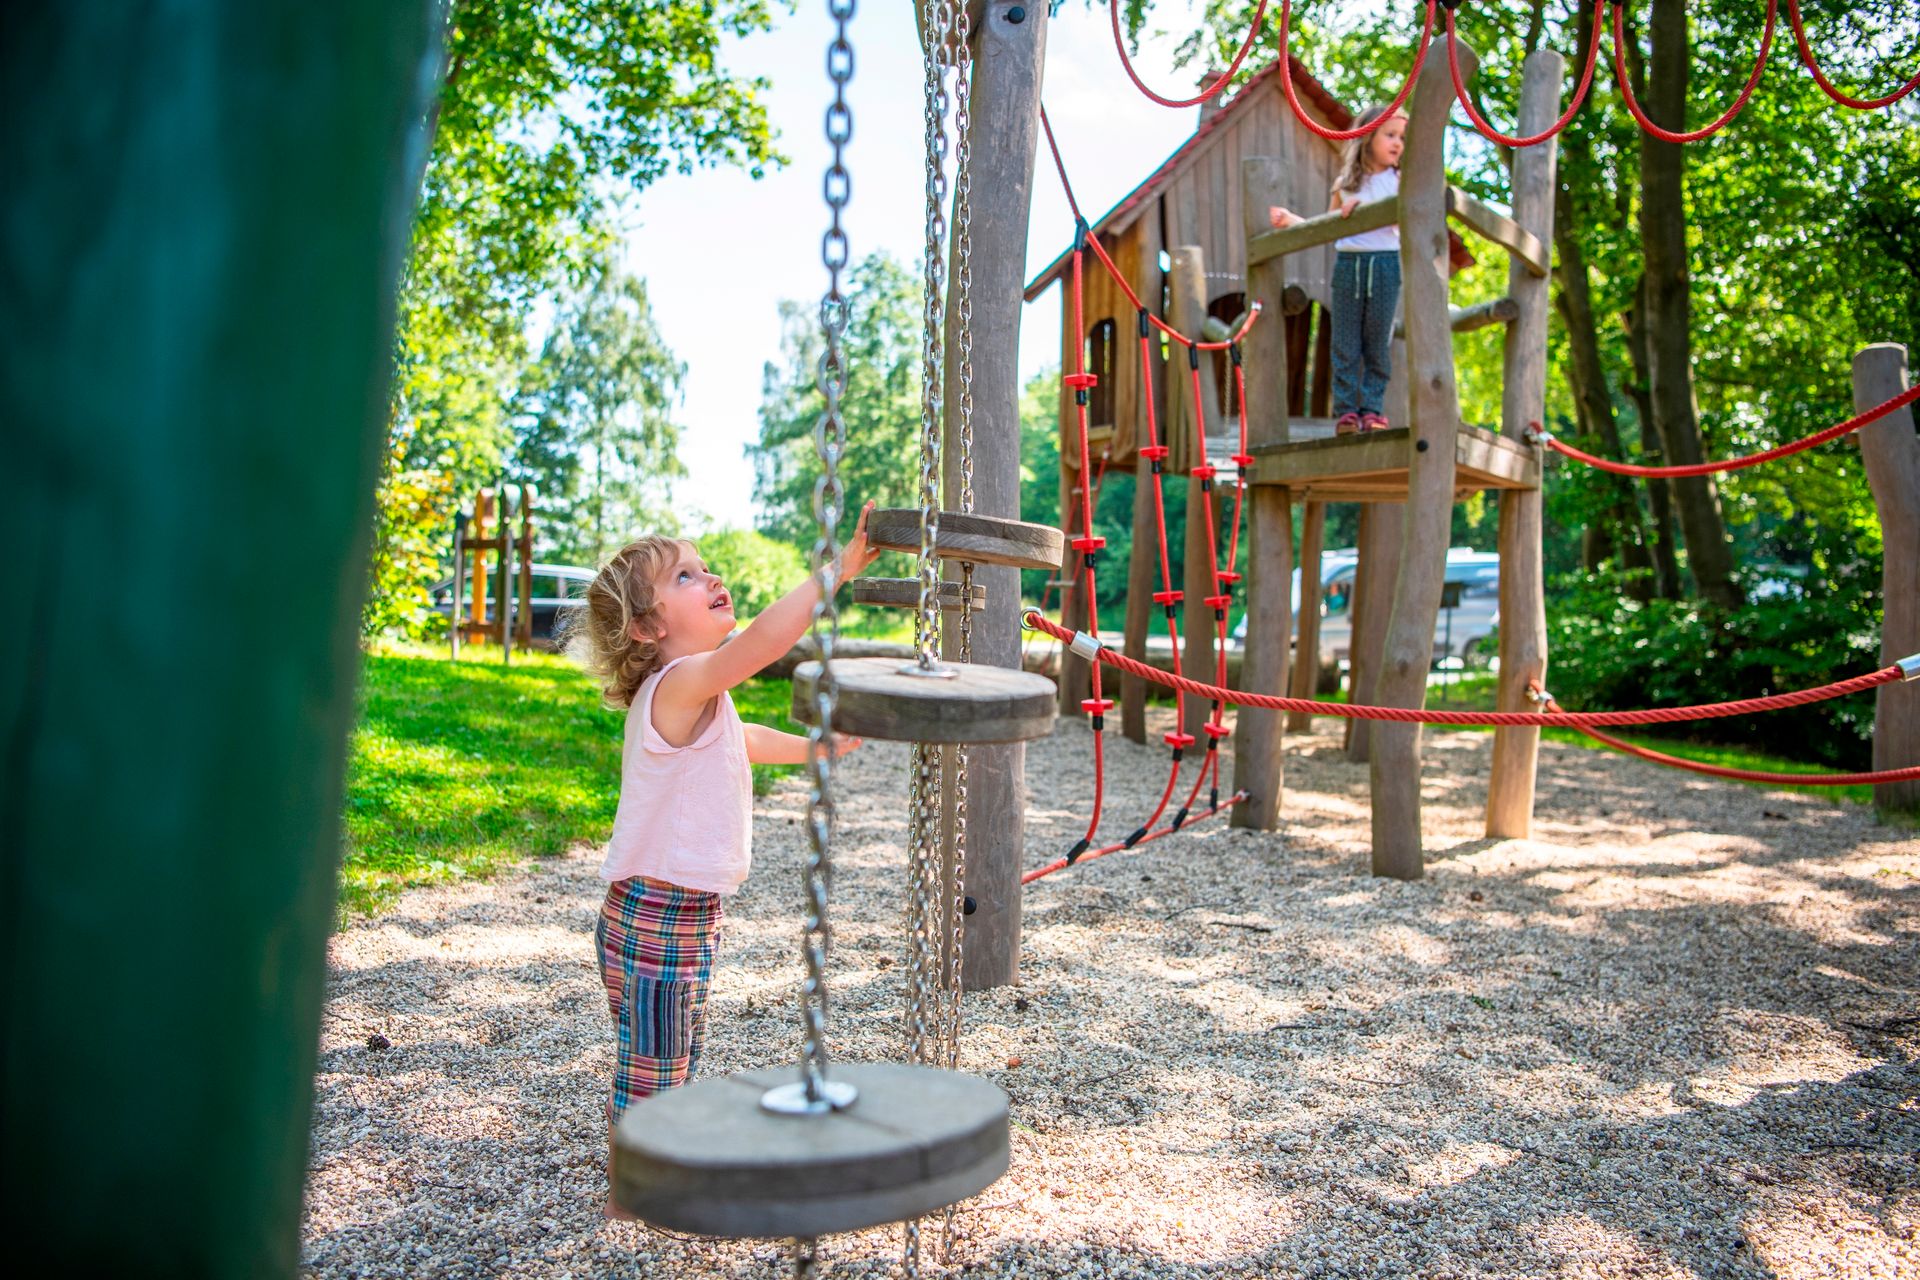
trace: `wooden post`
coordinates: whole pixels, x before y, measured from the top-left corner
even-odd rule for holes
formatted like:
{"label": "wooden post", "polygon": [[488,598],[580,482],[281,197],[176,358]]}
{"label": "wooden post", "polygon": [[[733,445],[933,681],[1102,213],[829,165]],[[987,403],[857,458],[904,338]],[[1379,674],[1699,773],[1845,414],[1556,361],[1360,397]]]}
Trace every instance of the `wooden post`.
{"label": "wooden post", "polygon": [[[1275,486],[1255,485],[1247,496],[1246,638],[1242,657],[1241,686],[1250,691],[1276,694],[1285,690],[1291,633],[1292,522],[1288,490]],[[1247,417],[1249,448],[1288,440],[1286,337],[1283,310],[1285,258],[1276,258],[1249,268],[1246,295],[1249,306],[1258,301],[1266,310],[1243,343],[1247,397],[1253,411]],[[1231,814],[1231,826],[1270,830],[1278,825],[1284,786],[1284,714],[1244,706],[1236,710],[1234,788],[1249,795]],[[1268,229],[1267,208],[1283,203],[1284,166],[1277,158],[1246,158],[1241,163],[1243,230],[1249,238]]]}
{"label": "wooden post", "polygon": [[[1401,561],[1406,514],[1405,503],[1373,503],[1362,506],[1353,602],[1354,615],[1349,640],[1349,696],[1352,703],[1377,705],[1379,676],[1395,586]],[[1358,764],[1371,761],[1374,721],[1348,720],[1346,742],[1347,758]]]}
{"label": "wooden post", "polygon": [[[1543,497],[1541,488],[1501,491],[1499,502],[1499,631],[1500,665],[1497,710],[1530,710],[1529,682],[1545,683],[1547,658],[1543,568]],[[1544,421],[1547,329],[1551,305],[1548,277],[1537,276],[1516,257],[1510,260],[1508,293],[1518,312],[1506,328],[1503,361],[1503,435],[1517,440]],[[1488,837],[1528,838],[1531,832],[1540,730],[1533,727],[1503,727],[1495,730],[1485,825]],[[1516,151],[1512,166],[1513,222],[1551,246],[1556,189],[1557,139]],[[1518,129],[1525,134],[1545,129],[1559,113],[1564,58],[1544,48],[1529,55],[1524,66]]]}
{"label": "wooden post", "polygon": [[520,488],[521,502],[521,526],[517,549],[519,568],[518,588],[519,604],[518,643],[523,651],[531,652],[533,640],[533,617],[531,603],[534,551],[536,489],[530,484],[522,484]]}
{"label": "wooden post", "polygon": [[[972,31],[974,57],[971,92],[972,281],[975,509],[986,516],[1020,517],[1019,386],[1017,356],[1047,17],[1046,5],[990,0]],[[1024,821],[1024,744],[975,745],[969,748],[969,806],[966,883],[977,910],[965,920],[964,987],[973,990],[1012,983],[1018,978]],[[1021,667],[1019,575],[1012,567],[980,566],[974,579],[987,590],[987,605],[973,623],[973,661],[1017,670]],[[946,489],[957,495],[958,448],[943,449]],[[950,329],[946,358],[950,386],[956,385],[956,330]],[[945,404],[950,441],[959,397],[949,394]],[[947,645],[958,643],[949,627]]]}
{"label": "wooden post", "polygon": [[486,542],[492,535],[490,531],[494,515],[495,498],[492,489],[483,487],[476,493],[469,544],[472,548],[473,560],[469,608],[471,621],[476,628],[485,627],[488,595],[488,569]]}
{"label": "wooden post", "polygon": [[[1132,510],[1132,540],[1128,564],[1128,589],[1124,622],[1123,654],[1138,661],[1146,661],[1148,636],[1156,616],[1151,596],[1157,589],[1158,558],[1154,506],[1154,488],[1150,460],[1137,458],[1134,470],[1134,498]],[[1121,731],[1128,740],[1142,744],[1146,742],[1147,681],[1131,674],[1120,679]]]}
{"label": "wooden post", "polygon": [[[1291,691],[1293,697],[1311,699],[1317,696],[1319,669],[1319,627],[1321,608],[1325,503],[1307,501],[1303,515],[1301,563],[1301,598],[1297,624],[1298,639],[1293,656]],[[1303,712],[1289,715],[1286,726],[1289,731],[1302,732],[1311,730],[1311,716]]]}
{"label": "wooden post", "polygon": [[[1407,508],[1401,556],[1376,696],[1381,705],[1416,708],[1424,705],[1452,517],[1458,413],[1448,296],[1449,249],[1443,143],[1454,92],[1445,59],[1427,63],[1413,94],[1401,169],[1401,251],[1412,426]],[[1413,880],[1423,876],[1420,806],[1420,725],[1380,722],[1373,727],[1371,748],[1373,872]],[[1478,58],[1462,40],[1459,55],[1463,80],[1472,76]]]}
{"label": "wooden post", "polygon": [[[1920,438],[1916,438],[1912,409],[1904,407],[1859,430],[1857,438],[1883,529],[1883,620],[1880,656],[1883,666],[1920,653]],[[1920,681],[1883,685],[1877,691],[1872,763],[1876,771],[1920,764]],[[1859,413],[1908,389],[1905,346],[1887,343],[1870,345],[1857,353],[1853,363],[1854,405]],[[1920,814],[1920,781],[1877,785],[1874,800],[1880,813]]]}
{"label": "wooden post", "polygon": [[513,645],[513,627],[512,610],[514,577],[511,567],[512,562],[514,497],[512,489],[503,482],[499,488],[497,515],[498,532],[495,589],[496,627],[502,648],[502,662],[510,664]]}
{"label": "wooden post", "polygon": [[448,617],[450,656],[451,660],[458,660],[462,634],[462,586],[466,575],[467,555],[465,543],[468,513],[456,510],[454,518],[454,533],[452,571],[452,584],[449,589],[449,608]]}
{"label": "wooden post", "polygon": [[[1210,569],[1204,495],[1200,479],[1188,477],[1183,562],[1183,665],[1188,675],[1211,682],[1215,669],[1216,638],[1213,611],[1204,601],[1217,590]],[[1218,399],[1214,389],[1211,360],[1199,360],[1201,391],[1200,421],[1194,421],[1191,365],[1183,348],[1168,367],[1169,441],[1173,448],[1172,471],[1183,472],[1205,463],[1205,437],[1217,435]],[[1206,318],[1204,254],[1199,246],[1182,246],[1171,251],[1170,323],[1182,334],[1198,340]],[[1209,719],[1212,704],[1205,698],[1189,695],[1183,697],[1185,731],[1198,737],[1197,751],[1208,740],[1198,727]]]}
{"label": "wooden post", "polygon": [[[1060,526],[1066,535],[1058,577],[1062,625],[1072,630],[1084,630],[1087,617],[1086,579],[1081,569],[1082,557],[1071,547],[1071,539],[1081,536],[1082,522],[1080,515],[1078,490],[1082,482],[1076,463],[1070,463],[1066,444],[1063,440],[1060,473]],[[1081,701],[1090,695],[1090,665],[1087,659],[1062,644],[1056,674],[1060,714],[1069,717],[1082,717]],[[1073,451],[1077,460],[1077,421],[1073,429]]]}

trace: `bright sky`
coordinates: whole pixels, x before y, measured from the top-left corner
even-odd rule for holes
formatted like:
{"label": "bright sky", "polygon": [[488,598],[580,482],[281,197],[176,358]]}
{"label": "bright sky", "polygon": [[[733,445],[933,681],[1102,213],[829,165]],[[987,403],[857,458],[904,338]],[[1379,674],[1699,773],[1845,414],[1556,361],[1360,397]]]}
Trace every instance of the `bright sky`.
{"label": "bright sky", "polygon": [[[818,249],[827,218],[819,187],[827,156],[821,121],[830,96],[823,63],[831,25],[819,0],[802,0],[799,13],[777,13],[776,31],[729,44],[724,63],[735,72],[769,79],[769,112],[791,164],[757,182],[733,168],[665,178],[650,187],[631,209],[627,269],[646,280],[657,325],[686,367],[681,455],[690,475],[676,488],[686,519],[745,526],[753,521],[752,472],[743,447],[757,437],[762,367],[779,356],[778,301],[818,299],[826,281]],[[848,160],[854,186],[846,220],[855,258],[883,248],[917,271],[924,234],[924,154],[920,57],[911,6],[898,0],[866,0],[851,25],[857,67],[849,92],[855,127]],[[1068,0],[1049,30],[1044,96],[1083,209],[1096,218],[1148,174],[1193,131],[1199,109],[1171,110],[1149,102],[1125,79],[1112,44],[1106,6]],[[1037,158],[1027,279],[1071,240],[1071,220],[1042,137]],[[1022,310],[1021,380],[1059,358],[1059,301],[1051,291]],[[1148,34],[1136,64],[1142,75],[1162,93],[1189,95],[1195,76],[1171,69],[1175,36]],[[1181,32],[1195,17],[1183,0],[1159,0],[1153,23]]]}

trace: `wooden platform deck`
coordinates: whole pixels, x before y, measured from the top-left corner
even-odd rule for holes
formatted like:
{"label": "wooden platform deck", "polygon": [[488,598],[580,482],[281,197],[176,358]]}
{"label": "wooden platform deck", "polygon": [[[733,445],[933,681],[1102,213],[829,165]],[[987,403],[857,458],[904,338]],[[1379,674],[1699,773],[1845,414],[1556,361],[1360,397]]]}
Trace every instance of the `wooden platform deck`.
{"label": "wooden platform deck", "polygon": [[[1413,445],[1410,427],[1345,436],[1333,436],[1255,448],[1255,483],[1283,486],[1295,491],[1294,497],[1323,501],[1387,502],[1406,500],[1409,458]],[[1456,491],[1538,489],[1540,466],[1537,450],[1487,430],[1463,425],[1459,430],[1456,447]]]}

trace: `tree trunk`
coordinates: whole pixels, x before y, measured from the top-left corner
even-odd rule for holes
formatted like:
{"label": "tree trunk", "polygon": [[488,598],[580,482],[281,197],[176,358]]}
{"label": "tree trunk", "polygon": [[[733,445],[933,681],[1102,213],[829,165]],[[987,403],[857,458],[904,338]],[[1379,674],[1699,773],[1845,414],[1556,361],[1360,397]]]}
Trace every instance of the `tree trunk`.
{"label": "tree trunk", "polygon": [[[1645,314],[1653,420],[1672,462],[1685,465],[1705,458],[1692,382],[1690,277],[1687,263],[1683,145],[1661,142],[1643,131],[1641,139],[1641,198],[1639,224],[1646,263]],[[1733,557],[1712,476],[1678,478],[1672,485],[1697,593],[1704,598],[1730,608],[1741,603],[1741,593],[1733,578]],[[1652,52],[1645,97],[1649,116],[1668,128],[1684,128],[1690,53],[1684,0],[1652,0],[1650,23]]]}
{"label": "tree trunk", "polygon": [[[1665,461],[1666,455],[1653,424],[1648,368],[1650,360],[1644,322],[1644,278],[1637,290],[1637,307],[1621,316],[1635,377],[1627,389],[1635,403],[1643,458],[1653,465]],[[1650,550],[1655,570],[1654,593],[1660,599],[1679,599],[1684,587],[1677,559],[1670,482],[1657,476],[1646,479],[1651,517]]]}
{"label": "tree trunk", "polygon": [[[1576,237],[1567,225],[1562,202],[1555,211],[1561,227],[1556,242],[1561,289],[1554,299],[1567,329],[1569,357],[1564,368],[1583,433],[1593,436],[1603,455],[1621,460],[1624,454],[1594,322],[1587,265]],[[1650,595],[1653,560],[1648,548],[1646,523],[1628,478],[1600,473],[1610,496],[1605,519],[1588,530],[1602,546],[1610,543],[1625,568],[1635,572],[1628,585],[1629,592],[1642,601]]]}

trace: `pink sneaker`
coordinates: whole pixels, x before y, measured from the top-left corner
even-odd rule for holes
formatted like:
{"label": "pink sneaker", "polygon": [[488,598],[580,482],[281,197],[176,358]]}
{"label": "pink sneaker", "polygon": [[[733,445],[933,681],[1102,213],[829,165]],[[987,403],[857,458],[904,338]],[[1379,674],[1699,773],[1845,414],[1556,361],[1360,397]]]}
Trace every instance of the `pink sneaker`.
{"label": "pink sneaker", "polygon": [[1335,422],[1335,433],[1342,436],[1354,434],[1363,428],[1359,414],[1349,413],[1340,416]]}
{"label": "pink sneaker", "polygon": [[1389,429],[1390,425],[1389,421],[1384,415],[1375,413],[1360,414],[1359,430],[1363,432],[1379,431]]}

